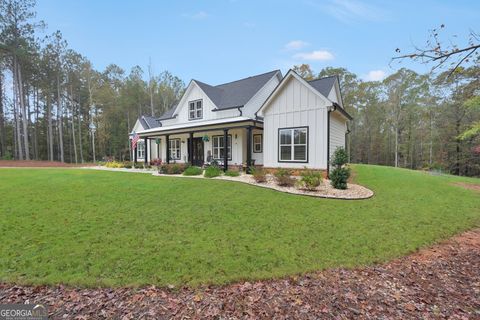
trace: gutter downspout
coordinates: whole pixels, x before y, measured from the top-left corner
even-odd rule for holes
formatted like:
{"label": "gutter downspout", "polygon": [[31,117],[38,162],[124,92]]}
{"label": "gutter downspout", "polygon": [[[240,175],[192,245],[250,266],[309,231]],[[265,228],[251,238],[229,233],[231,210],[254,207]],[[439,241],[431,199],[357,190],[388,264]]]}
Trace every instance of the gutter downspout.
{"label": "gutter downspout", "polygon": [[330,167],[329,163],[330,161],[330,113],[336,110],[336,108],[335,104],[331,104],[333,105],[327,110],[327,163],[326,161],[327,167],[327,178],[329,177]]}

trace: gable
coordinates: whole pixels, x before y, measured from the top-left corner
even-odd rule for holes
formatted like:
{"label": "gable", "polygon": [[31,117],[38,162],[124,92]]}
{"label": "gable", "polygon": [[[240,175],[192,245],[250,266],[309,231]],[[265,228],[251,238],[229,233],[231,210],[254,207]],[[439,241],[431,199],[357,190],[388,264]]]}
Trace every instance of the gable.
{"label": "gable", "polygon": [[332,105],[332,102],[326,97],[316,90],[307,82],[292,70],[291,69],[257,112],[258,115],[264,115],[273,107],[277,109],[273,112],[283,112],[296,111],[304,109],[309,109],[319,107],[328,107]]}

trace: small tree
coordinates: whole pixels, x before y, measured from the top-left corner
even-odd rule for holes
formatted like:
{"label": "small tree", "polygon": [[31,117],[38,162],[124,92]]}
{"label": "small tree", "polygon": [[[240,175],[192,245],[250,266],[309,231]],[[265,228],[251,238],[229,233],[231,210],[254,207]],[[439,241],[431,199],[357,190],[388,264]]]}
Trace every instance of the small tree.
{"label": "small tree", "polygon": [[343,147],[338,147],[335,151],[331,159],[331,163],[334,168],[330,173],[329,176],[332,186],[337,189],[347,189],[347,181],[350,175],[350,169],[345,166],[348,160],[348,155]]}

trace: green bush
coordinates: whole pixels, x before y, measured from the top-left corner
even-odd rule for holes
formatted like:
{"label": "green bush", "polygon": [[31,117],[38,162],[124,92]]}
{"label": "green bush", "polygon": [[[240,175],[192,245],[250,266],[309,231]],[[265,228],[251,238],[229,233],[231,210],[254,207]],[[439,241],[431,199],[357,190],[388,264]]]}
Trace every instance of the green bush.
{"label": "green bush", "polygon": [[331,163],[334,168],[329,174],[330,181],[332,186],[337,189],[347,189],[347,182],[350,175],[350,169],[345,166],[348,161],[348,156],[344,148],[338,147],[335,151],[331,159]]}
{"label": "green bush", "polygon": [[7,151],[2,157],[2,160],[13,160],[13,156],[11,152]]}
{"label": "green bush", "polygon": [[260,167],[251,166],[249,169],[249,170],[252,175],[254,179],[257,183],[262,183],[266,182],[266,173],[264,169]]}
{"label": "green bush", "polygon": [[221,169],[216,166],[211,166],[207,167],[204,173],[204,177],[209,178],[211,178],[216,177],[221,175]]}
{"label": "green bush", "polygon": [[279,186],[283,186],[290,187],[295,185],[296,179],[292,178],[291,175],[291,171],[288,169],[282,168],[278,168],[274,174],[276,181]]}
{"label": "green bush", "polygon": [[301,175],[300,184],[302,188],[312,191],[316,190],[317,187],[321,185],[322,179],[322,174],[320,171],[310,170],[306,170],[301,173]]}
{"label": "green bush", "polygon": [[128,169],[132,168],[132,162],[126,161],[123,163],[123,168],[127,168]]}
{"label": "green bush", "polygon": [[331,159],[331,165],[335,167],[341,167],[346,164],[347,164],[348,160],[348,156],[347,153],[343,147],[338,147],[334,152]]}
{"label": "green bush", "polygon": [[183,175],[188,176],[193,176],[200,175],[204,172],[203,171],[201,168],[193,166],[190,166],[184,170]]}
{"label": "green bush", "polygon": [[226,176],[234,177],[238,177],[240,175],[239,171],[235,170],[227,170],[225,173]]}
{"label": "green bush", "polygon": [[331,184],[334,188],[339,189],[347,189],[347,181],[350,175],[350,169],[345,167],[339,167],[341,168],[336,168],[331,171],[329,175],[330,176]]}

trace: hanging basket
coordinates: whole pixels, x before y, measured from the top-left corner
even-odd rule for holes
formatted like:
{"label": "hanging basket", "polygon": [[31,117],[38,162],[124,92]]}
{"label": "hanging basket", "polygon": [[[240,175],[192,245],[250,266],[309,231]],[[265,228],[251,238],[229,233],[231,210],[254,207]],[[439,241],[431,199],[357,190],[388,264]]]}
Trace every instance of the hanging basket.
{"label": "hanging basket", "polygon": [[161,141],[161,139],[160,138],[156,138],[155,141],[157,145],[159,145]]}
{"label": "hanging basket", "polygon": [[202,141],[207,142],[209,141],[209,136],[208,135],[204,135],[202,138]]}

